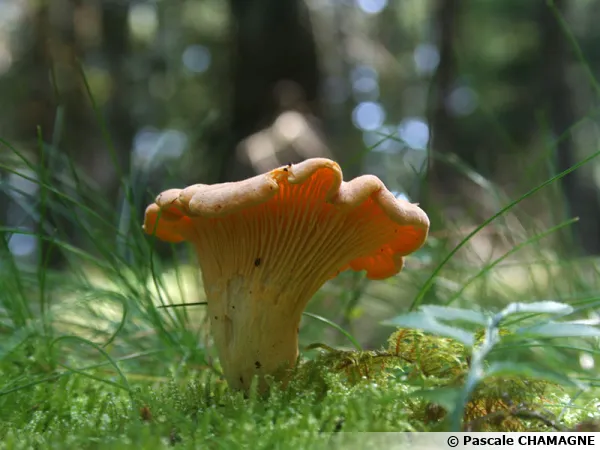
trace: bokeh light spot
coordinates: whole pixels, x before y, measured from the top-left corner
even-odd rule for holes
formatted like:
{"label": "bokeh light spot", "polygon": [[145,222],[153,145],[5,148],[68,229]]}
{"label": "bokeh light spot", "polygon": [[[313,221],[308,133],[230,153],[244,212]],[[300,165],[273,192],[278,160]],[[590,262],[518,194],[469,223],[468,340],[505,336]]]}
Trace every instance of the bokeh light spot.
{"label": "bokeh light spot", "polygon": [[361,79],[366,78],[370,78],[378,81],[379,76],[377,70],[373,67],[369,65],[358,65],[351,70],[350,77],[353,83]]}
{"label": "bokeh light spot", "polygon": [[381,104],[374,102],[360,102],[354,109],[352,113],[352,119],[355,126],[360,129],[367,131],[372,131],[378,129],[383,125],[386,116],[385,111]]}
{"label": "bokeh light spot", "polygon": [[182,156],[188,142],[188,137],[184,132],[174,129],[159,130],[152,127],[144,127],[137,132],[134,138],[134,160],[137,165],[144,166],[154,166],[163,162],[169,159],[176,159]]}
{"label": "bokeh light spot", "polygon": [[399,125],[398,130],[400,137],[410,148],[423,150],[426,149],[429,141],[429,126],[425,121],[419,118],[412,117],[403,120]]}
{"label": "bokeh light spot", "polygon": [[356,0],[357,4],[362,11],[368,14],[377,14],[383,11],[386,7],[388,3],[388,0]]}
{"label": "bokeh light spot", "polygon": [[478,97],[475,91],[469,87],[465,86],[461,86],[453,90],[448,97],[446,102],[446,106],[451,114],[457,116],[466,116],[474,112],[478,105]]}
{"label": "bokeh light spot", "polygon": [[211,53],[205,46],[199,45],[192,45],[187,47],[183,53],[182,58],[183,63],[188,70],[195,73],[203,73],[209,68],[211,61]]}
{"label": "bokeh light spot", "polygon": [[590,355],[585,353],[581,353],[579,359],[581,368],[585,370],[592,370],[595,366],[595,362],[594,357]]}
{"label": "bokeh light spot", "polygon": [[398,199],[404,200],[409,202],[411,201],[407,194],[407,193],[399,191],[391,191],[392,194]]}
{"label": "bokeh light spot", "polygon": [[15,233],[14,232],[8,241],[8,247],[11,253],[16,257],[23,258],[32,255],[36,251],[37,245],[37,239],[35,235]]}
{"label": "bokeh light spot", "polygon": [[156,5],[145,3],[138,3],[132,5],[129,10],[128,21],[130,30],[133,36],[141,40],[150,40],[155,34],[157,32],[159,23],[158,18],[158,14]]}
{"label": "bokeh light spot", "polygon": [[437,69],[440,59],[439,51],[435,45],[426,43],[422,44],[419,44],[415,49],[413,53],[413,58],[417,72],[420,74],[431,74]]}

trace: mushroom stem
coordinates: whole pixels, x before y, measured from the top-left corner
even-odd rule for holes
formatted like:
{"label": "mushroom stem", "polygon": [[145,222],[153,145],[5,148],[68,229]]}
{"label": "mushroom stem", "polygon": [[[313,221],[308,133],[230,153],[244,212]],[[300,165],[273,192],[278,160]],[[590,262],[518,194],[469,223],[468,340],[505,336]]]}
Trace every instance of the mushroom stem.
{"label": "mushroom stem", "polygon": [[[262,392],[268,389],[268,385],[264,375],[272,375],[279,381],[286,381],[288,371],[295,365],[298,355],[298,330],[302,310],[309,299],[289,298],[291,293],[259,285],[241,276],[235,276],[225,281],[205,285],[210,287],[206,290],[212,333],[226,380],[231,387],[248,392],[254,377],[258,375],[258,390]],[[299,307],[290,309],[291,302]]]}

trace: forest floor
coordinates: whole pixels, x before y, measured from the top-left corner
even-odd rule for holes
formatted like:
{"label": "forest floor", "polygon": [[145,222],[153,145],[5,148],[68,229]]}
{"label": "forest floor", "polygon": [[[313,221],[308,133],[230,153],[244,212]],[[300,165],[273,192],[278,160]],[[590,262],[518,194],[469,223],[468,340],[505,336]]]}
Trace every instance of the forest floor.
{"label": "forest floor", "polygon": [[[529,309],[518,311],[509,305],[501,315],[487,315],[496,321],[481,327],[481,310],[431,306],[392,319],[401,328],[371,324],[385,330],[390,337],[369,345],[373,350],[353,349],[347,338],[360,341],[360,327],[354,334],[306,316],[302,331],[302,361],[290,385],[284,390],[275,385],[266,397],[252,391],[248,396],[229,390],[219,373],[219,365],[207,343],[202,310],[172,308],[154,316],[151,309],[134,311],[135,303],[109,301],[110,283],[99,289],[97,282],[84,293],[66,295],[46,312],[46,326],[41,318],[29,320],[22,327],[3,328],[0,365],[0,448],[205,448],[298,448],[363,447],[372,435],[353,432],[445,431],[452,430],[561,431],[589,427],[596,430],[600,422],[600,396],[594,364],[600,351],[594,327],[560,317],[562,329],[574,328],[558,339],[548,317],[572,314],[598,302],[597,297],[564,303],[548,301],[527,303]],[[328,288],[316,301],[316,318],[328,306]],[[386,295],[384,291],[364,292],[367,305]],[[473,347],[461,343],[467,333],[476,338]],[[479,374],[474,386],[466,390],[474,374]],[[499,331],[500,340],[492,340],[493,330]],[[455,323],[450,332],[441,322]],[[385,285],[391,292],[397,291],[395,285]],[[31,281],[23,271],[21,281]],[[454,316],[463,315],[461,326]],[[413,328],[428,328],[428,334]]]}

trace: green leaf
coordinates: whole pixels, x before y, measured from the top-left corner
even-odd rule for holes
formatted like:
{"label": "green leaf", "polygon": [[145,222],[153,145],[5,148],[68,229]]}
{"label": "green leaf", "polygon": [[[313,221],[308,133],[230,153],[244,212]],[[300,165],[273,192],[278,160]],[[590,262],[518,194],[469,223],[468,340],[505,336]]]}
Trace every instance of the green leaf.
{"label": "green leaf", "polygon": [[458,341],[471,348],[474,342],[474,335],[462,329],[444,324],[439,322],[433,317],[422,311],[410,313],[382,322],[383,325],[387,325],[406,328],[420,329],[438,336],[448,337]]}
{"label": "green leaf", "polygon": [[425,305],[419,309],[428,315],[436,317],[438,319],[448,321],[463,321],[485,326],[487,325],[488,319],[485,314],[474,310],[465,309],[434,305]]}
{"label": "green leaf", "polygon": [[500,313],[505,317],[509,315],[521,313],[553,314],[554,315],[561,314],[565,315],[573,312],[573,307],[567,304],[553,301],[539,301],[541,302],[525,303],[511,303]]}
{"label": "green leaf", "polygon": [[519,330],[519,333],[523,333],[540,337],[600,337],[600,329],[584,324],[572,322],[549,322],[530,327],[528,328]]}

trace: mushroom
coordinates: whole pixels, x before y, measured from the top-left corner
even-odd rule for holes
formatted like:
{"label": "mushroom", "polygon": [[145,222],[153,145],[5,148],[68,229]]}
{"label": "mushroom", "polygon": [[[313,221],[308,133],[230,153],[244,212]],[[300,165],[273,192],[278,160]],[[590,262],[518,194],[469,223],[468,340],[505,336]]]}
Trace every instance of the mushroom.
{"label": "mushroom", "polygon": [[309,300],[325,282],[347,269],[364,270],[369,279],[385,279],[399,272],[403,268],[404,257],[423,246],[429,230],[429,217],[416,205],[395,197],[376,176],[365,175],[348,182],[343,181],[341,168],[336,162],[323,158],[312,158],[297,164],[290,164],[242,181],[211,185],[197,184],[181,189],[163,191],[145,211],[144,231],[172,244],[186,240],[194,245],[202,274],[212,332],[224,375],[230,387],[247,391],[255,375],[259,377],[259,390],[267,389],[266,374],[285,381],[298,356],[298,332],[302,313]]}

